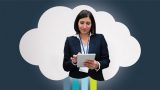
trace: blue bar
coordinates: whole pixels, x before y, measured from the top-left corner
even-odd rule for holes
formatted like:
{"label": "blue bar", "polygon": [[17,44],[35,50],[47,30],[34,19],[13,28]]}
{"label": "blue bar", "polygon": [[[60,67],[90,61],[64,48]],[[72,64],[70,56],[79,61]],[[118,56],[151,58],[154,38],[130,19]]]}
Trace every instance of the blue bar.
{"label": "blue bar", "polygon": [[77,79],[72,78],[72,90],[79,90],[79,80]]}
{"label": "blue bar", "polygon": [[89,81],[88,77],[81,79],[81,90],[88,90],[89,88]]}
{"label": "blue bar", "polygon": [[71,83],[70,82],[70,78],[68,77],[64,79],[63,82],[63,90],[70,90]]}

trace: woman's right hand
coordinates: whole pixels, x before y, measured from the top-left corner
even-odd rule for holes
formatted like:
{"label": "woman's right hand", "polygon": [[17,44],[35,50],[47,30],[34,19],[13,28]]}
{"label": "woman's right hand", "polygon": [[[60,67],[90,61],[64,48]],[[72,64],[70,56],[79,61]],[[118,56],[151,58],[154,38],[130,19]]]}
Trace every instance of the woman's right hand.
{"label": "woman's right hand", "polygon": [[77,56],[80,52],[76,55],[72,55],[74,56],[70,58],[73,64],[77,64]]}
{"label": "woman's right hand", "polygon": [[77,55],[72,55],[74,56],[70,58],[73,64],[77,64]]}

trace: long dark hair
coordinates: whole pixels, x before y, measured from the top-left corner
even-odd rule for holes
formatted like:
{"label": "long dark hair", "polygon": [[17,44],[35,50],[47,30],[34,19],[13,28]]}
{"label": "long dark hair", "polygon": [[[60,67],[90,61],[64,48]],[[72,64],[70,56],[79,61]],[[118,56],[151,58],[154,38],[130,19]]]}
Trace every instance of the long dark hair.
{"label": "long dark hair", "polygon": [[91,29],[90,30],[91,34],[96,34],[96,25],[95,20],[91,12],[87,10],[82,10],[77,16],[74,23],[74,28],[76,32],[77,35],[78,33],[79,35],[80,31],[78,27],[78,23],[81,18],[89,17],[91,20]]}

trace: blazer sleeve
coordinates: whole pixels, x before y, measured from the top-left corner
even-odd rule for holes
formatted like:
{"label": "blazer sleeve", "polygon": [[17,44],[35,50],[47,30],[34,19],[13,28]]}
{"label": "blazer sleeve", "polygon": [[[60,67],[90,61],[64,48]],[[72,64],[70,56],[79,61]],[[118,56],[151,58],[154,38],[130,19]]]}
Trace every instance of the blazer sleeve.
{"label": "blazer sleeve", "polygon": [[103,35],[102,34],[100,41],[101,39],[101,48],[100,46],[101,50],[100,61],[99,60],[100,65],[100,69],[103,69],[108,67],[110,62],[109,56],[108,47],[105,39]]}
{"label": "blazer sleeve", "polygon": [[64,50],[64,54],[63,65],[63,69],[66,71],[73,71],[78,69],[76,65],[73,65],[70,59],[70,58],[72,55],[71,56],[71,51],[69,41],[69,40],[68,36],[65,42]]}

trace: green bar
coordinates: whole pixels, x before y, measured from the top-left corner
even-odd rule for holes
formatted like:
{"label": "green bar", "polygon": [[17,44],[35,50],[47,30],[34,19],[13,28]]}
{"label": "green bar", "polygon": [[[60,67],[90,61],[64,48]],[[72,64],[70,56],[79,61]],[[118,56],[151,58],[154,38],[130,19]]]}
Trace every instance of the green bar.
{"label": "green bar", "polygon": [[97,90],[97,81],[91,78],[90,79],[90,90]]}

